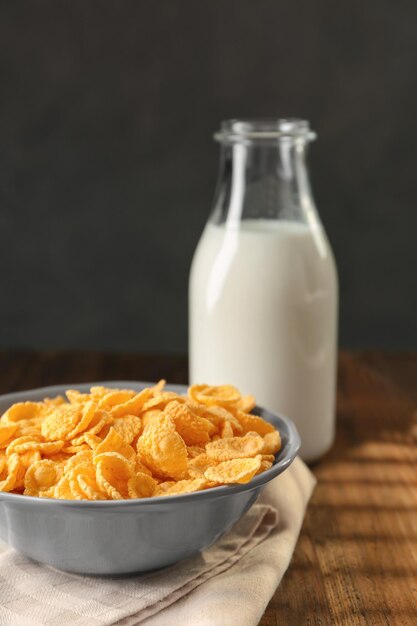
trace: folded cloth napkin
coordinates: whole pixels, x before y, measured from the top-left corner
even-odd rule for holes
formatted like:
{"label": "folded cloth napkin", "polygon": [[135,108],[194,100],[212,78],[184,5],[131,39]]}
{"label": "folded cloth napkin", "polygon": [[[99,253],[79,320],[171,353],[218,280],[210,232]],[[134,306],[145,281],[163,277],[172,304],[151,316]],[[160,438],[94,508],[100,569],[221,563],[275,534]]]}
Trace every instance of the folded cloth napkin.
{"label": "folded cloth napkin", "polygon": [[291,467],[268,485],[255,505],[230,531],[213,546],[186,561],[158,571],[121,580],[85,577],[63,573],[28,559],[2,544],[0,556],[0,623],[12,626],[34,626],[41,625],[102,626],[106,625],[131,626],[138,624],[149,626],[254,626],[258,623],[289,563],[299,532],[307,504],[315,484],[314,477],[300,459],[296,459]]}

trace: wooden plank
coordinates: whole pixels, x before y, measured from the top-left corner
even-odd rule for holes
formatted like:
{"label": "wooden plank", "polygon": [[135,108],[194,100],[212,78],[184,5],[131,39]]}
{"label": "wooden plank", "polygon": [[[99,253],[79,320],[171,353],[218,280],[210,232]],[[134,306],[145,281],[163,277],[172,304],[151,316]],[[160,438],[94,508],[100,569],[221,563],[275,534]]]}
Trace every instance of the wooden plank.
{"label": "wooden plank", "polygon": [[187,363],[186,357],[174,355],[167,356],[124,354],[112,354],[92,352],[67,352],[51,351],[39,353],[31,352],[24,352],[2,351],[0,355],[0,393],[4,393],[43,386],[62,383],[66,384],[96,381],[115,380],[137,380],[154,381],[164,377],[172,383],[186,383],[188,378]]}

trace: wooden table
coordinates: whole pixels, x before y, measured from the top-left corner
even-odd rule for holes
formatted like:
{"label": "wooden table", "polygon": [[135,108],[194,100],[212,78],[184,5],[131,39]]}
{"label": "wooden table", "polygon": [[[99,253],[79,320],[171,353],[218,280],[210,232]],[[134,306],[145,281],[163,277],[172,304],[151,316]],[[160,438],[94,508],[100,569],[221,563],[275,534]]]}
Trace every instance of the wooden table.
{"label": "wooden table", "polygon": [[[312,468],[319,482],[310,504],[292,562],[279,588],[270,603],[261,622],[261,626],[348,625],[416,626],[417,620],[417,354],[342,353],[339,362],[337,437],[333,450]],[[2,352],[0,356],[0,393],[52,384],[117,379],[155,380],[162,377],[172,382],[183,383],[187,381],[187,364],[185,358],[173,356],[114,355],[91,353],[22,353]]]}

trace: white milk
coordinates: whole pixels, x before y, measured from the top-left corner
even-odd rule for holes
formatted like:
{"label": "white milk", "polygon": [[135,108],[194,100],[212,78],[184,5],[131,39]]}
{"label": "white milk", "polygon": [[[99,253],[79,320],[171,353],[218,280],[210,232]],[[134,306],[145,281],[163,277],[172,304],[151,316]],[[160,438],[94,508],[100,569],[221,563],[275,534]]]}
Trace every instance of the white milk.
{"label": "white milk", "polygon": [[190,280],[190,374],[192,383],[234,384],[244,393],[253,393],[259,404],[292,417],[302,437],[301,454],[305,460],[315,460],[331,446],[334,435],[334,406],[337,300],[337,281],[333,257],[322,228],[317,224],[313,229],[302,223],[274,220],[244,220],[236,230],[208,223],[199,243],[193,261]]}

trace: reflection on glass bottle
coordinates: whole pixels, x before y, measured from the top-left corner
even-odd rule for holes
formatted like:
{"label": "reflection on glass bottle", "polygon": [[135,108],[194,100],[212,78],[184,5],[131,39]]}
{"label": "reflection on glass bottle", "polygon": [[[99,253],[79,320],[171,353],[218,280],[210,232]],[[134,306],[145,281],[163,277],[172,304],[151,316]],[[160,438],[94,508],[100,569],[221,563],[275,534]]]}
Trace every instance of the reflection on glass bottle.
{"label": "reflection on glass bottle", "polygon": [[216,138],[221,144],[221,166],[213,210],[196,250],[191,269],[189,299],[190,323],[190,383],[233,383],[244,393],[254,393],[259,404],[289,416],[295,421],[302,439],[301,456],[310,461],[319,457],[331,446],[334,436],[334,407],[337,337],[337,309],[338,293],[336,269],[331,249],[316,210],[310,188],[305,158],[307,144],[314,136],[307,122],[299,120],[233,120],[224,123]]}

